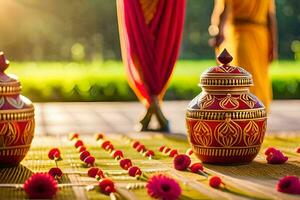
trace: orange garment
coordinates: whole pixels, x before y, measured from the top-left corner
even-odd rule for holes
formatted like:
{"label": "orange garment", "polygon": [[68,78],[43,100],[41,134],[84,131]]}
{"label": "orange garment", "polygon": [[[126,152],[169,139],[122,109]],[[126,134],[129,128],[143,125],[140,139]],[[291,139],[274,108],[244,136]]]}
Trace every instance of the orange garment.
{"label": "orange garment", "polygon": [[[267,110],[269,111],[269,107],[272,99],[272,88],[269,75],[269,64],[268,54],[270,46],[269,35],[267,24],[268,23],[267,18],[269,12],[275,13],[275,5],[274,0],[219,0],[216,5],[221,12],[225,5],[228,6],[228,15],[224,29],[225,40],[217,50],[217,54],[225,47],[233,57],[233,65],[241,66],[242,67],[252,74],[254,82],[254,86],[250,89],[264,104]],[[213,20],[219,20],[213,17]]]}

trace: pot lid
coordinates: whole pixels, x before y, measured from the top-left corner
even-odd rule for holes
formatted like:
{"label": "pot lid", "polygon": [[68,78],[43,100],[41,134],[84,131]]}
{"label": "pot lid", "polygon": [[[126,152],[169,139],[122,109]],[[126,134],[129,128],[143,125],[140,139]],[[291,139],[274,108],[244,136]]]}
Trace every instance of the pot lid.
{"label": "pot lid", "polygon": [[223,50],[223,51],[217,58],[221,65],[212,67],[205,71],[200,77],[200,84],[198,84],[202,87],[217,88],[223,89],[221,88],[241,87],[246,88],[244,87],[249,87],[253,85],[253,82],[252,75],[241,67],[233,66],[229,65],[229,64],[233,59],[226,49]]}
{"label": "pot lid", "polygon": [[8,59],[7,61],[3,52],[0,52],[0,96],[9,95],[15,95],[20,94],[21,88],[20,82],[19,81],[17,77],[13,75],[9,75],[5,73],[5,71],[8,67],[9,66],[9,62]]}

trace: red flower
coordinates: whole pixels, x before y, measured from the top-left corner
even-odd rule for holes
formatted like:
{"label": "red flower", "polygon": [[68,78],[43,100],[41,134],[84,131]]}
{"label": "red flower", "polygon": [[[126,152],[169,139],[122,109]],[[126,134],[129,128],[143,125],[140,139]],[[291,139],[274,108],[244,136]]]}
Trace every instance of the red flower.
{"label": "red flower", "polygon": [[266,159],[269,164],[281,164],[285,163],[288,159],[288,158],[289,157],[285,156],[284,155],[281,151],[277,150],[274,151],[273,149],[268,155],[267,153],[267,157]]}
{"label": "red flower", "polygon": [[88,151],[84,151],[80,153],[80,160],[84,161],[86,157],[90,156],[90,152]]}
{"label": "red flower", "polygon": [[56,179],[58,179],[62,178],[63,173],[60,168],[56,167],[52,168],[51,168],[48,173],[53,177]]}
{"label": "red flower", "polygon": [[124,170],[128,170],[132,165],[132,163],[130,159],[121,159],[119,162],[119,163],[122,169],[123,168]]}
{"label": "red flower", "polygon": [[166,146],[160,146],[159,149],[160,152],[164,152],[163,151],[165,147]]}
{"label": "red flower", "polygon": [[164,148],[162,153],[167,154],[168,154],[168,152],[172,149],[168,147],[166,147]]}
{"label": "red flower", "polygon": [[190,157],[184,154],[178,154],[180,155],[176,155],[176,157],[175,157],[173,162],[174,166],[175,169],[178,170],[182,171],[187,169],[191,163],[191,161]]}
{"label": "red flower", "polygon": [[100,179],[105,178],[104,172],[99,168],[95,167],[93,167],[89,169],[88,172],[88,176],[94,178],[96,178],[97,175]]}
{"label": "red flower", "polygon": [[216,176],[212,176],[209,180],[209,185],[214,188],[219,188],[222,183],[222,179],[220,177]]}
{"label": "red flower", "polygon": [[156,175],[155,175],[150,178],[146,186],[148,194],[153,198],[165,200],[174,200],[178,199],[181,194],[181,189],[178,183],[173,179],[164,175],[160,174]]}
{"label": "red flower", "polygon": [[270,154],[271,153],[273,153],[277,151],[277,149],[273,147],[268,147],[265,151],[264,153],[266,156]]}
{"label": "red flower", "polygon": [[115,158],[119,159],[124,157],[123,152],[120,150],[116,150],[111,153],[113,154],[111,154],[114,159],[117,159]]}
{"label": "red flower", "polygon": [[84,161],[87,165],[92,165],[90,166],[94,165],[95,161],[95,158],[93,156],[89,156],[85,158]]}
{"label": "red flower", "polygon": [[144,156],[149,157],[153,157],[155,155],[154,151],[150,150],[147,150],[144,154]]}
{"label": "red flower", "polygon": [[106,179],[103,179],[99,182],[99,186],[101,190],[101,192],[107,195],[108,195],[113,192],[116,192],[115,187],[113,181],[110,180],[110,179],[104,178]]}
{"label": "red flower", "polygon": [[48,153],[48,155],[49,159],[54,160],[55,159],[56,160],[60,158],[60,152],[58,148],[52,148]]}
{"label": "red flower", "polygon": [[112,144],[108,144],[105,149],[106,151],[110,151],[109,152],[114,150],[114,146]]}
{"label": "red flower", "polygon": [[69,140],[71,140],[71,141],[76,138],[77,140],[79,138],[79,134],[77,133],[70,133],[69,136]]}
{"label": "red flower", "polygon": [[203,169],[203,165],[200,163],[195,163],[193,164],[188,168],[192,171],[190,172],[196,173],[200,171],[201,171],[205,170]]}
{"label": "red flower", "polygon": [[177,155],[178,155],[178,151],[175,149],[171,150],[169,153],[169,157],[173,157]]}
{"label": "red flower", "polygon": [[77,148],[81,146],[84,146],[84,144],[82,140],[77,140],[74,145],[76,149]]}
{"label": "red flower", "polygon": [[91,167],[88,171],[88,173],[87,173],[89,177],[95,178],[97,174],[97,173],[100,169],[96,167]]}
{"label": "red flower", "polygon": [[191,155],[193,154],[193,150],[190,148],[186,151],[186,155],[192,156]]}
{"label": "red flower", "polygon": [[84,151],[86,151],[86,147],[85,146],[81,146],[77,148],[78,152],[80,153]]}
{"label": "red flower", "polygon": [[297,153],[300,153],[300,148],[299,146],[296,150]]}
{"label": "red flower", "polygon": [[97,141],[104,138],[104,134],[102,133],[99,133],[95,134],[95,137],[96,141]]}
{"label": "red flower", "polygon": [[142,172],[139,167],[133,166],[129,168],[128,171],[129,176],[136,177],[136,176],[140,176],[142,173]]}
{"label": "red flower", "polygon": [[300,194],[300,181],[298,177],[296,176],[286,176],[282,178],[281,178],[277,184],[276,186],[277,190],[277,191],[285,193],[294,194]]}
{"label": "red flower", "polygon": [[143,144],[139,144],[136,148],[137,151],[140,152],[144,152],[146,149],[144,145]]}
{"label": "red flower", "polygon": [[47,173],[37,173],[35,174],[34,174],[26,180],[23,187],[29,198],[34,199],[52,199],[56,193],[58,189],[57,183],[55,179],[50,175]]}
{"label": "red flower", "polygon": [[141,143],[138,141],[132,141],[131,144],[132,147],[135,148]]}
{"label": "red flower", "polygon": [[108,140],[104,141],[103,141],[101,145],[102,148],[104,149],[108,148],[107,147],[111,142]]}

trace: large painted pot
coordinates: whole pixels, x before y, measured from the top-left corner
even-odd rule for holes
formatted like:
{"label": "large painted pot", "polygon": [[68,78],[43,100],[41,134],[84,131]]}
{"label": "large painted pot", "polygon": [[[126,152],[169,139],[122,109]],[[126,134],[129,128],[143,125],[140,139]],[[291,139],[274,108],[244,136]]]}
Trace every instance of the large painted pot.
{"label": "large painted pot", "polygon": [[27,153],[30,147],[34,134],[35,123],[34,116],[34,108],[31,101],[24,96],[20,95],[21,87],[20,83],[16,77],[12,75],[8,75],[4,72],[10,63],[5,59],[4,53],[0,52],[0,167],[4,167],[15,166],[20,163]]}
{"label": "large painted pot", "polygon": [[255,96],[249,92],[249,88],[253,84],[252,75],[240,67],[229,66],[229,64],[233,59],[225,49],[218,57],[219,62],[223,64],[219,66],[211,67],[200,76],[200,84],[202,91],[199,95],[192,100],[188,106],[186,116],[186,122],[189,141],[196,156],[204,163],[221,164],[239,164],[251,162],[255,158],[259,151],[265,135],[267,122],[267,114],[263,103]]}

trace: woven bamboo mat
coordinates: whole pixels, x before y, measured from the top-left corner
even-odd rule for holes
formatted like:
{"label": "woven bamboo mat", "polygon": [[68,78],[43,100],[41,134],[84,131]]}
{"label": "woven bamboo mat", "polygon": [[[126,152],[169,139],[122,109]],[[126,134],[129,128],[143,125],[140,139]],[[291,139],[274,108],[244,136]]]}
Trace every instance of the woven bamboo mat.
{"label": "woven bamboo mat", "polygon": [[[300,156],[295,153],[295,149],[300,143],[300,137],[290,137],[285,135],[274,137],[267,137],[263,145],[263,149],[268,146],[274,146],[282,150],[285,154],[289,156],[289,161],[283,165],[271,165],[267,164],[261,152],[254,162],[246,165],[232,166],[218,166],[205,164],[206,171],[211,175],[217,175],[221,176],[226,185],[226,189],[213,189],[209,187],[206,177],[188,172],[181,172],[177,171],[172,168],[172,159],[158,152],[158,146],[165,145],[178,149],[179,153],[184,153],[189,147],[185,136],[167,136],[159,134],[132,134],[128,136],[135,138],[142,142],[147,148],[154,150],[156,154],[155,159],[150,160],[133,150],[126,141],[123,136],[110,134],[107,138],[112,141],[116,149],[122,149],[126,157],[132,159],[134,165],[141,167],[142,171],[146,171],[149,175],[159,172],[165,173],[179,181],[183,191],[183,199],[296,199],[300,196],[283,194],[276,191],[275,186],[279,178],[286,175],[295,175],[300,176]],[[55,165],[54,161],[48,159],[47,154],[50,148],[55,147],[60,148],[63,160],[58,162],[59,167],[63,170],[64,174],[59,191],[56,196],[56,199],[109,199],[111,198],[100,193],[96,186],[94,190],[89,191],[87,187],[98,183],[94,179],[86,176],[87,169],[79,158],[79,155],[71,142],[66,137],[58,136],[56,137],[36,137],[28,154],[20,166],[14,168],[0,169],[0,199],[22,199],[26,198],[25,192],[19,188],[30,175],[35,172],[45,172]],[[116,182],[118,190],[122,194],[124,199],[150,199],[144,187],[145,183],[134,179],[128,176],[125,171],[120,168],[118,162],[111,158],[109,154],[100,148],[93,137],[82,137],[82,138],[89,150],[96,158],[96,165],[105,171],[109,177]],[[8,184],[15,185],[17,188],[9,188],[3,187]],[[137,189],[129,190],[127,188],[134,185],[139,186]],[[194,157],[192,157],[193,162],[198,160]]]}

